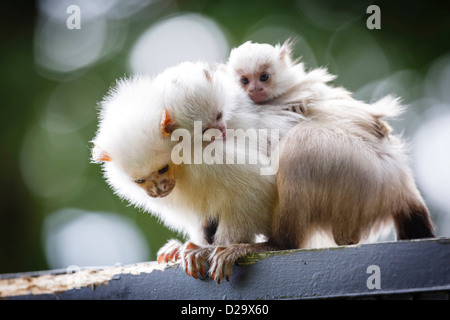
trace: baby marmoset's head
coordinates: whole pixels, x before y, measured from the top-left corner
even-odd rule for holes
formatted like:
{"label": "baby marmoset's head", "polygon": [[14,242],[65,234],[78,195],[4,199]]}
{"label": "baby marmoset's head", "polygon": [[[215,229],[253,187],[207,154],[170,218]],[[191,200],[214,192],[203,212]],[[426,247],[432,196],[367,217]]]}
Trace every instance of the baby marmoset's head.
{"label": "baby marmoset's head", "polygon": [[228,71],[247,93],[252,100],[257,104],[267,102],[282,95],[294,86],[303,67],[297,70],[298,65],[292,58],[292,41],[288,40],[281,45],[278,44],[274,46],[267,44],[253,43],[249,41],[236,48],[231,51],[227,65]]}

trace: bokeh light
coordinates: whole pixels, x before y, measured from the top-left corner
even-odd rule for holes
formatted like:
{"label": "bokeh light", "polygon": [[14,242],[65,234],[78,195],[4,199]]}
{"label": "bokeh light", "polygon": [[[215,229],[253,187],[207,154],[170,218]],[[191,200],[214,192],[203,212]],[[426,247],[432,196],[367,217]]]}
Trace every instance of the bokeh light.
{"label": "bokeh light", "polygon": [[[381,46],[367,30],[360,26],[357,28],[352,28],[351,37],[349,37],[349,33],[347,29],[341,29],[335,32],[329,44],[326,54],[329,61],[328,67],[330,71],[338,76],[339,83],[344,84],[346,88],[354,91],[358,90],[361,86],[370,82],[386,78],[390,75],[389,64],[385,52]],[[355,37],[359,40],[355,42]],[[352,27],[349,24],[348,28]]]}
{"label": "bokeh light", "polygon": [[418,181],[423,190],[430,202],[448,212],[450,209],[450,199],[449,195],[450,185],[450,110],[449,106],[444,106],[434,106],[421,121],[421,125],[417,129],[413,139],[415,167]]}
{"label": "bokeh light", "polygon": [[[54,79],[64,78],[69,73],[82,69],[99,61],[121,48],[124,43],[125,37],[127,31],[120,20],[109,18],[114,15],[114,9],[119,1],[91,1],[83,0],[76,3],[80,10],[80,29],[74,30],[67,28],[66,20],[69,15],[66,11],[69,6],[74,5],[73,1],[41,0],[37,4],[40,11],[35,29],[34,50],[36,64],[41,75]],[[136,1],[132,2],[137,5]]]}
{"label": "bokeh light", "polygon": [[166,68],[177,64],[184,61],[198,61],[200,60],[213,62],[227,59],[229,48],[226,38],[218,25],[213,21],[201,15],[195,14],[186,14],[184,15],[178,15],[156,23],[143,33],[132,48],[130,53],[129,64],[130,68],[133,73],[155,74],[161,72]]}
{"label": "bokeh light", "polygon": [[35,195],[46,200],[54,201],[61,204],[77,196],[77,193],[81,191],[84,185],[84,175],[88,166],[89,152],[86,147],[86,143],[74,129],[71,122],[67,119],[64,124],[68,132],[64,133],[53,132],[36,125],[30,128],[23,143],[20,161],[21,172],[25,182],[30,191]]}
{"label": "bokeh light", "polygon": [[71,265],[84,266],[104,266],[118,264],[129,264],[138,261],[146,261],[149,257],[149,248],[144,236],[134,222],[128,218],[116,214],[101,212],[90,212],[69,208],[65,208],[52,213],[47,216],[43,225],[43,241],[48,263],[52,269],[65,268]]}
{"label": "bokeh light", "polygon": [[99,77],[93,76],[89,76],[81,78],[75,80],[62,83],[51,93],[41,121],[41,125],[48,130],[53,132],[66,133],[70,131],[75,131],[80,129],[95,121],[97,116],[96,103],[101,97],[100,92],[106,91],[107,87]]}

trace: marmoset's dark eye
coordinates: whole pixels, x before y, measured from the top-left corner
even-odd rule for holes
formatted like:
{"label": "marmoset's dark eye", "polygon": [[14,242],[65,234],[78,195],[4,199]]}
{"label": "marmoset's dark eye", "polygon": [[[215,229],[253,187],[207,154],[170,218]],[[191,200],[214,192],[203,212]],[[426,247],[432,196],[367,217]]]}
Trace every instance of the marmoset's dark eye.
{"label": "marmoset's dark eye", "polygon": [[219,112],[216,118],[216,120],[220,120],[222,117],[222,112]]}
{"label": "marmoset's dark eye", "polygon": [[138,184],[142,184],[147,180],[144,179],[138,179],[134,181],[134,182]]}
{"label": "marmoset's dark eye", "polygon": [[264,82],[268,80],[269,78],[269,74],[265,73],[263,73],[262,75],[261,73],[260,80],[260,81]]}
{"label": "marmoset's dark eye", "polygon": [[243,85],[247,85],[249,82],[248,78],[244,77],[243,76],[240,80],[240,81]]}
{"label": "marmoset's dark eye", "polygon": [[162,174],[168,171],[169,167],[169,165],[167,165],[165,166],[159,170],[158,169],[158,174]]}

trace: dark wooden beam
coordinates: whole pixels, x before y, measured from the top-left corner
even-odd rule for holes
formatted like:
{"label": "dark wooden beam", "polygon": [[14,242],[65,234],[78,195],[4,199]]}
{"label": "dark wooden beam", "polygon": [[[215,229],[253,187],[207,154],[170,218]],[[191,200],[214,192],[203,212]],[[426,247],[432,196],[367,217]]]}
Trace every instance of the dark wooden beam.
{"label": "dark wooden beam", "polygon": [[427,240],[404,241],[312,250],[295,250],[271,252],[252,255],[240,260],[234,271],[230,281],[219,284],[209,279],[198,280],[186,275],[178,264],[159,265],[155,262],[141,263],[133,265],[98,268],[84,268],[74,273],[68,273],[64,270],[0,275],[0,298],[5,299],[180,299],[186,300],[207,299],[310,299],[394,296],[401,297],[427,293],[446,299],[450,290],[450,238],[438,238]]}

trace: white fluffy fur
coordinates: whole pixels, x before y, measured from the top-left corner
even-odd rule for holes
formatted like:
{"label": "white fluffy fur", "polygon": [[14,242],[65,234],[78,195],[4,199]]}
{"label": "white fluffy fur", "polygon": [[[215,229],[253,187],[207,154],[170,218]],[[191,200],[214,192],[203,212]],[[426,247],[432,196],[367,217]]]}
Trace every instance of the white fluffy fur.
{"label": "white fluffy fur", "polygon": [[[167,226],[188,236],[190,240],[199,244],[204,244],[201,228],[206,218],[218,218],[220,222],[215,237],[215,244],[226,244],[240,242],[253,242],[257,234],[269,234],[273,209],[276,197],[275,176],[260,175],[260,165],[215,164],[211,165],[181,164],[178,169],[178,175],[175,189],[165,198],[151,198],[132,181],[143,174],[157,170],[170,161],[170,154],[174,143],[160,132],[161,114],[165,108],[179,127],[192,131],[192,120],[207,120],[221,110],[228,129],[242,128],[269,129],[279,129],[283,132],[297,123],[302,118],[298,115],[290,112],[281,112],[269,109],[259,110],[237,86],[214,68],[202,63],[184,63],[167,70],[154,79],[139,77],[120,81],[102,104],[100,125],[97,135],[93,141],[96,147],[101,149],[111,157],[111,161],[104,164],[104,172],[108,182],[118,195],[135,205],[158,216]],[[237,150],[237,152],[260,152],[256,150]],[[221,139],[212,144],[225,143]],[[209,72],[210,78],[205,75],[205,70]]]}

